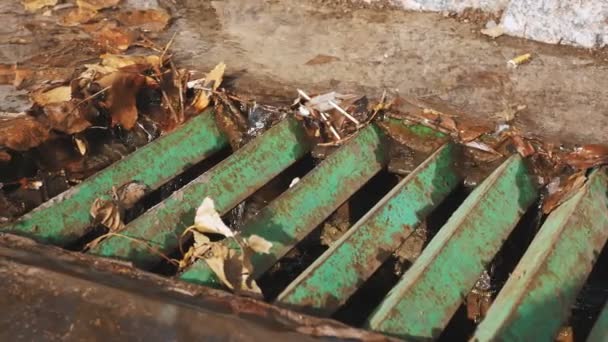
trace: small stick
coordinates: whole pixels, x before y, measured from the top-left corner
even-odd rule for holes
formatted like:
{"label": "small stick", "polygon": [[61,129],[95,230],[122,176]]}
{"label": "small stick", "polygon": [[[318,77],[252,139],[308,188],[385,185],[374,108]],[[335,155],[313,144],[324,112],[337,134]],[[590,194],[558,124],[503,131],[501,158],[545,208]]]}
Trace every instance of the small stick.
{"label": "small stick", "polygon": [[[323,122],[327,125],[333,135],[339,140],[341,140],[341,138],[337,131],[333,126],[329,119],[328,120],[327,114],[323,112],[319,112]],[[309,96],[300,89],[297,89],[298,93],[308,101],[312,100]]]}
{"label": "small stick", "polygon": [[[348,119],[354,123],[358,126],[360,125],[360,122],[343,109],[333,101],[328,99],[328,103],[342,114]],[[308,101],[312,100],[311,99],[303,90],[299,89],[297,89],[297,91],[302,97]]]}
{"label": "small stick", "polygon": [[163,61],[164,56],[172,44],[177,33],[177,30],[173,35],[169,41],[166,45],[164,49],[161,54],[159,59],[160,59],[159,63],[160,63],[159,67],[162,67]]}
{"label": "small stick", "polygon": [[333,101],[329,99],[328,103],[342,114],[348,119],[352,122],[356,124],[354,125],[360,126],[360,122],[355,118],[352,116]]}
{"label": "small stick", "polygon": [[341,138],[337,131],[333,126],[329,120],[326,116],[326,114],[322,112],[320,112],[321,117],[324,122],[329,128],[332,134],[339,140],[341,140]]}
{"label": "small stick", "polygon": [[74,108],[71,110],[69,114],[71,114],[81,105],[87,101],[91,100],[92,99],[106,91],[110,89],[112,86],[110,85],[91,95],[75,104]]}

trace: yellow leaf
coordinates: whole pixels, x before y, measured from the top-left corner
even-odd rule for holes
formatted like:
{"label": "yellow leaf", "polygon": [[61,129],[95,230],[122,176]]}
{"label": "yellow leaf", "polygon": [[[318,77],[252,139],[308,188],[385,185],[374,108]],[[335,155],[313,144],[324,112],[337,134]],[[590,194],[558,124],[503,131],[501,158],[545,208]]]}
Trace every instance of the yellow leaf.
{"label": "yellow leaf", "polygon": [[127,66],[137,64],[159,65],[160,61],[160,57],[155,55],[146,56],[132,55],[103,54],[99,57],[102,58],[101,65],[105,67],[118,69]]}
{"label": "yellow leaf", "polygon": [[117,5],[121,0],[77,0],[76,3],[79,8],[84,9],[96,11],[106,8],[113,7]]}
{"label": "yellow leaf", "polygon": [[74,138],[78,150],[80,154],[84,156],[85,155],[87,151],[87,147],[85,141],[81,139],[77,138]]}
{"label": "yellow leaf", "polygon": [[204,109],[209,105],[211,96],[213,91],[217,90],[222,82],[224,73],[226,66],[223,62],[221,62],[205,76],[205,80],[203,84],[203,88],[207,88],[200,90],[193,103],[194,108],[198,111],[202,111]]}
{"label": "yellow leaf", "polygon": [[33,12],[47,6],[53,6],[57,4],[58,0],[22,0],[21,2],[24,7],[27,11]]}
{"label": "yellow leaf", "polygon": [[196,211],[194,222],[195,230],[201,233],[209,233],[220,234],[227,237],[234,236],[234,232],[223,222],[219,214],[215,209],[213,200],[207,196]]}
{"label": "yellow leaf", "polygon": [[42,93],[33,94],[33,101],[40,105],[43,106],[53,103],[59,103],[69,101],[71,100],[71,86],[60,86],[44,92]]}

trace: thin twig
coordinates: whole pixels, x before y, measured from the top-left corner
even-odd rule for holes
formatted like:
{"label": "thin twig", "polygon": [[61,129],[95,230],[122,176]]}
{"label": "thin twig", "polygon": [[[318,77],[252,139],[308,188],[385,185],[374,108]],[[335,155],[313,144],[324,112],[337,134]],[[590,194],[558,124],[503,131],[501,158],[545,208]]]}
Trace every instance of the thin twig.
{"label": "thin twig", "polygon": [[114,236],[121,237],[130,240],[130,241],[142,244],[147,248],[153,253],[159,256],[165,260],[171,263],[178,265],[179,261],[175,259],[169,257],[150,244],[149,242],[118,233],[113,232],[109,232],[92,241],[84,247],[85,249],[92,245],[96,240],[98,244],[100,242],[97,240],[102,240],[109,237]]}
{"label": "thin twig", "polygon": [[333,107],[339,112],[352,122],[355,123],[356,126],[360,126],[360,122],[357,119],[352,116],[333,101],[332,100],[328,100],[328,103]]}
{"label": "thin twig", "polygon": [[159,68],[162,67],[164,56],[172,44],[177,33],[177,31],[175,31],[173,35],[169,41],[166,45],[160,56],[159,63],[160,63]]}
{"label": "thin twig", "polygon": [[321,112],[320,111],[320,115],[323,121],[328,127],[333,135],[339,140],[337,141],[341,140],[341,138],[337,131],[332,124],[328,118],[327,118],[325,113]]}
{"label": "thin twig", "polygon": [[161,92],[164,99],[166,101],[170,111],[171,111],[174,122],[179,122],[178,119],[177,113],[175,111],[172,104],[165,91],[161,89]]}
{"label": "thin twig", "polygon": [[75,104],[74,109],[73,107],[69,114],[72,114],[79,106],[88,101],[94,98],[99,95],[108,90],[113,86],[110,85],[93,94]]}

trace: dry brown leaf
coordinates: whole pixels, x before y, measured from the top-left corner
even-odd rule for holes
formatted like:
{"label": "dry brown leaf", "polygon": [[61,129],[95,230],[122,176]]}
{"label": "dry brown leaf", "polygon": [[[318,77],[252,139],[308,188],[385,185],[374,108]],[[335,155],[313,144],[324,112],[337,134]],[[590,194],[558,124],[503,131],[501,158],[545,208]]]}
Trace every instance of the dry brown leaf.
{"label": "dry brown leaf", "polygon": [[319,54],[305,63],[305,65],[318,65],[325,64],[337,61],[340,61],[340,58],[334,56]]}
{"label": "dry brown leaf", "polygon": [[140,74],[119,71],[115,73],[111,87],[108,91],[107,101],[103,104],[109,110],[112,120],[112,126],[119,124],[124,128],[128,130],[132,129],[137,121],[138,115],[136,104],[136,96],[140,88],[146,83],[146,77]]}
{"label": "dry brown leaf", "polygon": [[94,219],[94,224],[101,224],[108,228],[112,232],[118,232],[124,228],[124,224],[122,221],[119,207],[114,201],[108,200],[104,200],[97,198],[93,203],[90,209],[90,214]]}
{"label": "dry brown leaf", "polygon": [[243,140],[244,133],[238,126],[235,122],[230,116],[225,114],[224,106],[221,104],[215,105],[215,120],[218,127],[227,137],[231,146],[234,151],[241,147]]}
{"label": "dry brown leaf", "polygon": [[76,0],[76,5],[77,3],[78,8],[90,10],[94,11],[98,11],[102,9],[113,7],[115,7],[122,0]]}
{"label": "dry brown leaf", "polygon": [[98,24],[86,25],[82,26],[84,30],[90,33],[93,37],[96,43],[109,52],[114,53],[122,52],[128,49],[135,40],[137,36],[133,32],[123,27],[119,27],[113,22],[104,22],[100,25]]}
{"label": "dry brown leaf", "polygon": [[32,94],[32,100],[36,103],[41,106],[45,106],[52,103],[60,103],[70,101],[72,97],[71,94],[71,86],[61,86],[45,91]]}
{"label": "dry brown leaf", "polygon": [[50,127],[40,122],[34,118],[24,114],[7,120],[0,120],[0,146],[4,146],[17,151],[24,151],[37,146],[50,138]]}
{"label": "dry brown leaf", "polygon": [[594,144],[591,144],[580,147],[573,152],[569,154],[564,157],[564,161],[569,165],[575,168],[580,169],[586,169],[604,164],[608,164],[608,145]]}
{"label": "dry brown leaf", "polygon": [[33,12],[45,7],[49,6],[53,6],[57,4],[58,0],[21,0],[21,2],[24,7],[27,11]]}
{"label": "dry brown leaf", "polygon": [[89,9],[83,8],[74,8],[69,11],[63,16],[58,20],[58,24],[62,26],[76,26],[87,23],[94,19],[97,15],[97,11]]}
{"label": "dry brown leaf", "polygon": [[535,149],[533,145],[527,140],[518,135],[514,135],[513,137],[512,135],[512,140],[515,146],[518,153],[523,157],[527,157],[535,153]]}
{"label": "dry brown leaf", "polygon": [[583,187],[587,179],[583,170],[574,174],[568,177],[563,186],[555,192],[547,197],[543,203],[542,208],[543,213],[547,214],[554,210],[557,207],[573,196],[579,189]]}
{"label": "dry brown leaf", "polygon": [[481,135],[486,134],[492,131],[491,129],[485,126],[473,124],[465,123],[458,123],[458,133],[459,137],[462,142],[468,142],[476,139],[480,137]]}
{"label": "dry brown leaf", "polygon": [[91,126],[91,123],[83,117],[81,108],[78,107],[74,101],[67,101],[63,102],[55,102],[46,104],[43,108],[45,116],[50,126],[54,129],[68,134],[72,134],[80,132]]}
{"label": "dry brown leaf", "polygon": [[122,186],[117,189],[116,194],[118,200],[122,208],[127,209],[131,208],[140,200],[146,195],[148,188],[145,184],[134,181],[126,184]]}
{"label": "dry brown leaf", "polygon": [[101,60],[101,66],[109,68],[113,68],[116,70],[125,67],[137,64],[147,65],[154,66],[160,64],[160,57],[155,55],[146,56],[134,55],[124,55],[108,54],[104,54],[100,56]]}
{"label": "dry brown leaf", "polygon": [[0,150],[0,162],[9,162],[12,158],[12,156],[6,151],[4,151]]}
{"label": "dry brown leaf", "polygon": [[210,249],[206,253],[204,259],[207,264],[221,281],[225,285],[230,289],[239,292],[243,292],[255,294],[261,294],[261,291],[254,279],[251,279],[252,269],[248,256],[241,252],[236,250],[230,249],[222,244],[217,243],[213,243]]}
{"label": "dry brown leaf", "polygon": [[203,89],[199,90],[199,91],[195,99],[194,98],[193,106],[197,111],[201,111],[208,107],[213,90],[215,92],[222,82],[224,73],[226,66],[223,62],[221,62],[213,68],[206,76],[202,86],[204,88],[211,89],[212,91],[207,90]]}
{"label": "dry brown leaf", "polygon": [[129,10],[118,14],[117,18],[123,25],[134,28],[138,28],[144,31],[158,32],[164,30],[167,26],[171,17],[166,11],[158,9],[148,9],[144,10]]}

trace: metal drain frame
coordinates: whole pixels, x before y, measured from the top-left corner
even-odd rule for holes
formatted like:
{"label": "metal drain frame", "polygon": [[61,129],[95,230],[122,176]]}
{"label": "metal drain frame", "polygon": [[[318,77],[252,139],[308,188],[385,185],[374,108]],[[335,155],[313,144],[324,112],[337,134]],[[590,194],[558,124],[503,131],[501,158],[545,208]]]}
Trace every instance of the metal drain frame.
{"label": "metal drain frame", "polygon": [[[368,320],[367,328],[400,338],[436,338],[444,328],[485,267],[492,259],[522,215],[538,196],[523,159],[516,155],[508,159],[475,189],[441,229]],[[603,168],[593,171],[583,189],[550,214],[474,335],[474,341],[549,339],[554,337],[561,324],[566,321],[572,304],[608,238],[608,173]],[[453,165],[458,148],[449,142],[434,153],[390,192],[340,239],[279,295],[277,304],[325,316],[334,312],[426,216],[460,182]],[[208,113],[197,117],[176,131],[153,142],[29,213],[11,225],[0,227],[0,231],[28,236],[40,242],[64,246],[83,236],[90,226],[89,208],[94,198],[108,196],[111,188],[135,180],[154,190],[191,165],[208,157],[227,145],[227,140],[216,126],[212,115]],[[289,117],[127,225],[123,234],[148,241],[162,252],[170,253],[177,248],[177,237],[192,221],[195,208],[205,195],[214,198],[218,212],[224,214],[308,152],[312,146],[299,122]],[[252,260],[258,277],[326,218],[387,163],[385,138],[380,129],[371,124],[275,200],[244,227],[243,235],[259,234],[274,244],[270,255],[255,254]],[[89,253],[127,260],[146,270],[159,261],[159,256],[125,239],[109,238]],[[179,276],[182,280],[214,287],[221,286],[203,261],[199,261]],[[603,340],[608,332],[608,306],[598,320],[589,341]],[[560,275],[557,269],[561,267],[568,269]],[[541,317],[554,317],[551,323]]]}

